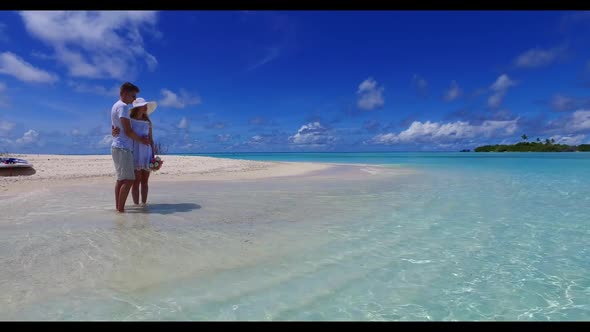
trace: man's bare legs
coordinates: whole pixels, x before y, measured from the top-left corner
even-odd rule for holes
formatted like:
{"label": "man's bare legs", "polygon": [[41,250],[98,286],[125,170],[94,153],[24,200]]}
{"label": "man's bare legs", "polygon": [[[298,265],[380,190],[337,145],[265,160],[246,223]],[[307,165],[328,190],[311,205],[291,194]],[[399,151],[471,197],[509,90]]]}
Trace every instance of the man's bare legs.
{"label": "man's bare legs", "polygon": [[123,180],[121,185],[119,193],[117,210],[122,213],[125,212],[124,209],[127,197],[132,186],[133,186],[134,180]]}
{"label": "man's bare legs", "polygon": [[119,195],[121,187],[123,183],[123,181],[116,180],[115,191],[115,197],[116,209],[118,212],[119,208]]}

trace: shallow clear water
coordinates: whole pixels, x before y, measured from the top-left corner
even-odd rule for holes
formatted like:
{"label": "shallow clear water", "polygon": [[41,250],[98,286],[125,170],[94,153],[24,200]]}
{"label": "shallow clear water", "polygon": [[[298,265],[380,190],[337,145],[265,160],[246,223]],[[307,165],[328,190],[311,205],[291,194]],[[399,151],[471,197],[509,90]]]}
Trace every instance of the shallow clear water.
{"label": "shallow clear water", "polygon": [[0,224],[0,287],[0,319],[55,320],[590,320],[590,231],[588,214],[590,187],[586,172],[590,167],[590,154],[579,153],[529,154],[493,154],[393,153],[389,154],[242,154],[233,157],[258,160],[342,162],[387,165],[392,171],[410,167],[416,173],[399,177],[386,171],[346,166],[300,179],[285,178],[225,183],[152,183],[149,209],[129,209],[127,216],[116,215],[112,210],[111,186],[79,186],[0,200],[3,218]]}

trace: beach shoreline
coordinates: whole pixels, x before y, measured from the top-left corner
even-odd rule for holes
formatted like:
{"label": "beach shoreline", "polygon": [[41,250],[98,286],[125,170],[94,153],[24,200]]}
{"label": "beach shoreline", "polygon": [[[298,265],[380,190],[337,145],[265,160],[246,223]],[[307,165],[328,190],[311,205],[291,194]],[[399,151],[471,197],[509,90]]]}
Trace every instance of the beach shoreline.
{"label": "beach shoreline", "polygon": [[[273,162],[197,156],[163,155],[164,164],[161,170],[152,174],[150,181],[154,183],[160,182],[193,181],[223,181],[252,180],[281,177],[302,176],[333,169],[337,164],[308,162]],[[33,169],[13,169],[13,176],[8,176],[8,169],[3,169],[0,175],[0,193],[9,194],[49,188],[56,186],[65,186],[83,184],[96,184],[114,182],[114,169],[111,155],[66,155],[44,154],[19,154],[14,157],[28,160],[33,165]],[[371,165],[371,169],[367,169],[368,165],[354,165],[369,174],[374,174],[377,166]],[[19,172],[26,174],[21,176]]]}

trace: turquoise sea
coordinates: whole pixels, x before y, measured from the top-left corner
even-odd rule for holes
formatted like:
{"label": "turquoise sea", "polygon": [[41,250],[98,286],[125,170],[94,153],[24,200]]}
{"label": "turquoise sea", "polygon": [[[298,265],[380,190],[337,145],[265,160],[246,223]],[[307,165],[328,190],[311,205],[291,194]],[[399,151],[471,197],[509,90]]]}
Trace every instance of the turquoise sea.
{"label": "turquoise sea", "polygon": [[280,178],[222,183],[164,183],[151,186],[150,207],[117,217],[111,210],[111,185],[67,188],[39,192],[21,197],[0,199],[0,209],[6,218],[0,224],[0,287],[0,320],[258,320],[517,321],[590,321],[590,153],[393,153],[273,153],[211,154],[206,156],[254,160],[335,163],[339,167],[300,178]]}

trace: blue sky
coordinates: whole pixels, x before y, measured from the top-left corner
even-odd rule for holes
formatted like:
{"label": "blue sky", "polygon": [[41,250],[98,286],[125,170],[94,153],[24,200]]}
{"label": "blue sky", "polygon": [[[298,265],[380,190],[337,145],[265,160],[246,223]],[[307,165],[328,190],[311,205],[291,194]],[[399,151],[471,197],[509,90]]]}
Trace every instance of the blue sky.
{"label": "blue sky", "polygon": [[31,153],[110,153],[110,108],[118,98],[118,86],[129,80],[141,88],[140,97],[160,103],[152,118],[155,127],[154,136],[172,152],[321,151],[453,151],[485,144],[516,142],[524,132],[532,139],[553,138],[565,144],[590,143],[590,12],[560,11],[225,11],[94,12],[16,12],[0,11],[0,151]]}

